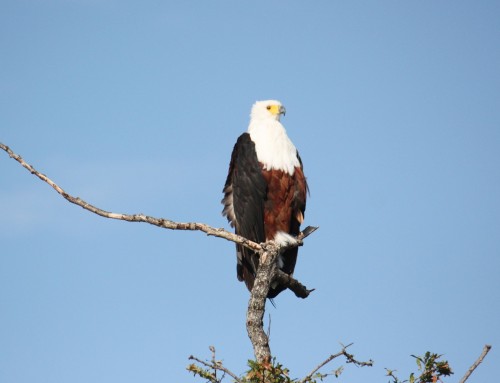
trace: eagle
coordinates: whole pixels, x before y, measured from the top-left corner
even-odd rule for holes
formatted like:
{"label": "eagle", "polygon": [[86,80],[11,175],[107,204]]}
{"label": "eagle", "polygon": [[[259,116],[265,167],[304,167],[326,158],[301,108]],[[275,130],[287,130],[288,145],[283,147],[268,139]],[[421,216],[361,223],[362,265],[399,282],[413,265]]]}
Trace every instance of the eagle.
{"label": "eagle", "polygon": [[[251,110],[249,127],[247,131],[239,136],[232,152],[227,178],[223,190],[224,196],[222,200],[223,208],[222,214],[226,217],[237,234],[258,243],[274,240],[282,244],[292,243],[300,232],[300,226],[304,219],[308,189],[301,159],[296,148],[288,136],[279,118],[287,112],[281,102],[274,100],[256,101]],[[236,244],[237,264],[237,277],[239,281],[244,281],[249,291],[252,290],[259,262],[259,256],[257,252]],[[289,276],[293,274],[299,248],[293,247],[283,252],[278,259],[278,267]],[[274,298],[287,287],[273,282],[268,293],[268,298]]]}

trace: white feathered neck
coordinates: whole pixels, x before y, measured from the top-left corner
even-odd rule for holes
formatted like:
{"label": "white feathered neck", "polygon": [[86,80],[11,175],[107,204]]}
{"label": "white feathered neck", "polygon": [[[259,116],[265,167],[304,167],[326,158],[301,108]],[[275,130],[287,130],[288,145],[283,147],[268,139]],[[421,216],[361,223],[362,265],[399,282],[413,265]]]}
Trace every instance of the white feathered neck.
{"label": "white feathered neck", "polygon": [[260,101],[253,105],[252,112],[248,132],[255,145],[258,160],[263,164],[266,170],[276,169],[281,170],[291,175],[294,173],[295,167],[300,166],[297,154],[297,150],[287,135],[284,127],[279,120],[279,115],[273,115],[266,107],[271,103],[281,106],[281,102],[270,100],[272,101]]}

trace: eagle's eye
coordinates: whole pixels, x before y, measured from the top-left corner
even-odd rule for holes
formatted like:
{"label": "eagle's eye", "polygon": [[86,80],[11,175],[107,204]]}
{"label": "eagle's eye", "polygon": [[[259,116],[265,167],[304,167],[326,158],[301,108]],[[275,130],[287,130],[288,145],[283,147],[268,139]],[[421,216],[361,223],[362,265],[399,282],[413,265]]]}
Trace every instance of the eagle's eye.
{"label": "eagle's eye", "polygon": [[265,108],[268,110],[272,109],[271,108],[271,106],[269,105]]}

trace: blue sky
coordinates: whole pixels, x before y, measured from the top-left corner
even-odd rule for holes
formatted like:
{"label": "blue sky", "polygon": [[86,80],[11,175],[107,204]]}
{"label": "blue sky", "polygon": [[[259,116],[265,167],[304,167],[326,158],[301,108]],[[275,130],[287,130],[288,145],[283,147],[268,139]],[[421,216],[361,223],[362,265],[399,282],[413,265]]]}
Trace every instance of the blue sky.
{"label": "blue sky", "polygon": [[[146,214],[181,221],[196,221],[227,228],[220,203],[231,150],[239,134],[246,130],[251,105],[258,99],[280,99],[287,108],[284,126],[301,153],[311,190],[305,224],[321,227],[301,248],[295,276],[315,292],[304,301],[285,291],[276,299],[277,309],[270,307],[272,352],[299,378],[344,344],[355,342],[351,350],[361,360],[374,359],[373,369],[346,368],[343,382],[387,382],[384,368],[396,369],[403,378],[416,368],[412,355],[430,351],[445,354],[456,373],[450,381],[458,381],[488,342],[494,349],[468,382],[493,381],[497,376],[500,312],[500,35],[499,1],[342,1],[259,1],[245,2],[72,0],[6,0],[0,4],[0,140],[69,192],[108,211]],[[199,233],[172,232],[145,225],[103,219],[68,203],[4,154],[0,161],[0,382],[136,382],[195,381],[185,370],[189,354],[208,359],[213,344],[229,369],[241,374],[253,352],[244,327],[248,292],[236,279],[234,245]]]}

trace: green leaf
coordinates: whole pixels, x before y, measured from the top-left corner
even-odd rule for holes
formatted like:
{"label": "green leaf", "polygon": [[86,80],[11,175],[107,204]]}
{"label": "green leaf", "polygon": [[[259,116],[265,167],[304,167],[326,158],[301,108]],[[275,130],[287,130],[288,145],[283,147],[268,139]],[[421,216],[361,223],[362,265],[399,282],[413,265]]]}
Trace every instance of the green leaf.
{"label": "green leaf", "polygon": [[417,357],[416,358],[416,362],[419,370],[422,370],[422,362],[421,358]]}

